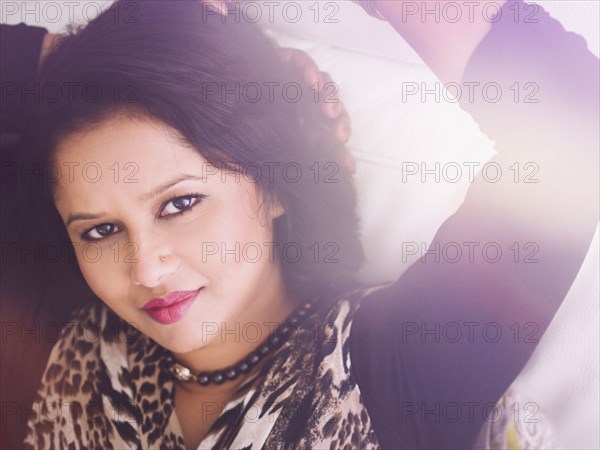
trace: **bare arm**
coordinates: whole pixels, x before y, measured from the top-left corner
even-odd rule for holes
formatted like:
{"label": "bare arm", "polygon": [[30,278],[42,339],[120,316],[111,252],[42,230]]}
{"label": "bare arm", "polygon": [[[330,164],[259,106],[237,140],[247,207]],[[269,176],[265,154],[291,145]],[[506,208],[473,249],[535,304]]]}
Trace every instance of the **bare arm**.
{"label": "bare arm", "polygon": [[444,20],[435,21],[435,14],[426,12],[442,11],[448,0],[417,2],[410,0],[381,0],[375,3],[379,11],[385,18],[413,48],[443,83],[461,80],[466,66],[473,52],[491,28],[492,23],[481,11],[494,11],[502,7],[506,0],[474,2],[451,2],[459,5],[460,17],[457,21],[452,15],[452,21]]}

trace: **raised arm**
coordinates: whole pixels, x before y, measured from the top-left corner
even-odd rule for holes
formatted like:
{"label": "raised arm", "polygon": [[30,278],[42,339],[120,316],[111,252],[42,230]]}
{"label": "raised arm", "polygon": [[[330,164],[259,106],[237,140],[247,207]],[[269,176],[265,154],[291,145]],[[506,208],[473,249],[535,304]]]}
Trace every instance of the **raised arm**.
{"label": "raised arm", "polygon": [[[464,95],[460,103],[494,142],[498,153],[475,179],[461,208],[441,226],[426,254],[391,285],[368,296],[358,310],[351,330],[351,366],[383,448],[425,449],[471,448],[481,427],[492,415],[489,406],[497,402],[524,366],[567,293],[580,268],[598,224],[598,183],[599,63],[580,36],[568,32],[537,5],[510,0],[501,7],[502,18],[492,17],[487,27],[468,28],[464,42],[459,36],[451,37],[451,25],[403,24],[402,5],[413,2],[381,2],[380,9],[444,82],[478,83],[479,88],[494,83],[501,88],[502,96]],[[413,3],[433,9],[434,1]],[[457,61],[453,60],[452,45],[458,45]]]}
{"label": "raised arm", "polygon": [[379,0],[374,3],[381,14],[402,36],[443,83],[460,81],[466,66],[473,52],[492,27],[492,22],[489,17],[503,6],[506,0],[474,2],[464,1],[458,2],[438,1],[417,2],[410,0]]}

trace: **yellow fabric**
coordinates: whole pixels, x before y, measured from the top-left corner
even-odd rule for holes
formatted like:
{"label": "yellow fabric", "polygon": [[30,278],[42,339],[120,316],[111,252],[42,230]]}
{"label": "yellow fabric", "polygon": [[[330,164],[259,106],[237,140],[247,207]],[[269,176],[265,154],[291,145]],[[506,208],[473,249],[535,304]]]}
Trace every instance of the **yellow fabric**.
{"label": "yellow fabric", "polygon": [[506,450],[521,450],[520,439],[519,434],[517,430],[514,422],[511,422],[509,426],[506,431]]}

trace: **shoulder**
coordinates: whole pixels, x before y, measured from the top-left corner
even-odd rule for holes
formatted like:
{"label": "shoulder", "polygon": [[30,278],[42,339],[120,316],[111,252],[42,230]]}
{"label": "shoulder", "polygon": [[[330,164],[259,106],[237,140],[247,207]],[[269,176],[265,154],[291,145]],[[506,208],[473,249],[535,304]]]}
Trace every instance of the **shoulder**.
{"label": "shoulder", "polygon": [[386,308],[382,300],[388,297],[387,293],[389,287],[393,285],[393,282],[385,282],[377,284],[358,286],[346,291],[338,296],[331,304],[328,317],[332,321],[334,317],[341,318],[343,315],[345,327],[348,327],[348,333],[360,316],[360,322],[378,322],[374,314],[386,316]]}
{"label": "shoulder", "polygon": [[51,401],[59,403],[68,401],[89,402],[96,394],[106,388],[107,378],[117,361],[125,357],[126,353],[127,331],[126,324],[107,307],[99,301],[79,307],[71,313],[50,353],[35,401],[47,403]]}
{"label": "shoulder", "polygon": [[[340,341],[349,365],[349,354],[351,341],[350,336],[356,334],[355,328],[371,328],[370,325],[378,322],[374,314],[386,316],[386,308],[381,305],[377,298],[377,294],[385,291],[392,283],[388,282],[374,285],[362,285],[351,288],[319,302],[318,306],[319,330],[325,342]],[[366,308],[368,304],[376,307]]]}
{"label": "shoulder", "polygon": [[98,345],[98,337],[102,328],[103,318],[104,314],[100,306],[94,303],[80,307],[72,312],[62,329],[59,337],[51,352],[48,364],[58,364],[65,363],[69,366],[76,356],[79,358],[88,356]]}
{"label": "shoulder", "polygon": [[57,363],[62,362],[70,364],[75,358],[80,361],[93,355],[99,355],[100,346],[103,340],[110,340],[110,336],[119,332],[122,326],[119,322],[112,319],[112,314],[105,305],[98,301],[79,307],[72,312],[62,329],[59,337],[52,351],[49,359],[49,363]]}
{"label": "shoulder", "polygon": [[50,353],[40,388],[46,397],[53,396],[62,398],[75,397],[90,392],[93,377],[98,374],[101,365],[101,352],[102,342],[110,341],[112,336],[118,336],[122,327],[119,322],[111,319],[111,314],[105,305],[99,301],[84,305],[76,309],[71,313]]}
{"label": "shoulder", "polygon": [[102,303],[98,301],[78,308],[72,312],[51,352],[41,381],[31,408],[35,414],[29,418],[27,435],[24,444],[26,448],[62,448],[65,441],[76,443],[77,448],[97,447],[93,442],[103,448],[108,442],[99,443],[96,439],[110,438],[99,432],[110,426],[110,408],[115,408],[110,401],[115,397],[120,399],[129,392],[115,394],[115,377],[112,372],[120,372],[121,367],[118,363],[126,357],[126,342],[124,336],[124,322]]}
{"label": "shoulder", "polygon": [[388,288],[394,284],[394,281],[389,281],[376,284],[363,284],[357,283],[347,288],[341,290],[323,302],[330,306],[330,313],[334,313],[334,311],[338,311],[342,305],[346,305],[352,313],[371,301],[374,296],[378,293],[384,292]]}

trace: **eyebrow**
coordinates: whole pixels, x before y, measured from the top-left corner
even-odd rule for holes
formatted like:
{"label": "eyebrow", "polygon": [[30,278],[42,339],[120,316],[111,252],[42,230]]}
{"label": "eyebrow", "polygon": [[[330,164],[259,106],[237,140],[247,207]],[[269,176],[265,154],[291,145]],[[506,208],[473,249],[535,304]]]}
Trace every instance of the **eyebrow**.
{"label": "eyebrow", "polygon": [[171,187],[183,181],[189,180],[193,180],[202,181],[206,182],[206,177],[200,177],[195,175],[187,174],[183,174],[155,188],[151,191],[143,195],[139,198],[140,202],[144,203],[161,194],[167,190]]}
{"label": "eyebrow", "polygon": [[95,214],[97,215],[91,214],[78,213],[76,214],[69,215],[69,216],[66,222],[66,227],[70,227],[68,226],[73,222],[77,221],[92,220],[100,218],[104,216],[106,214]]}
{"label": "eyebrow", "polygon": [[[168,181],[139,197],[139,201],[143,203],[148,201],[163,193],[173,186],[181,182],[188,180],[206,181],[206,177],[201,177],[194,175],[184,174]],[[76,213],[74,214],[70,214],[66,222],[66,227],[69,227],[70,224],[76,221],[93,220],[98,219],[106,215],[105,213],[96,214],[82,213]]]}

